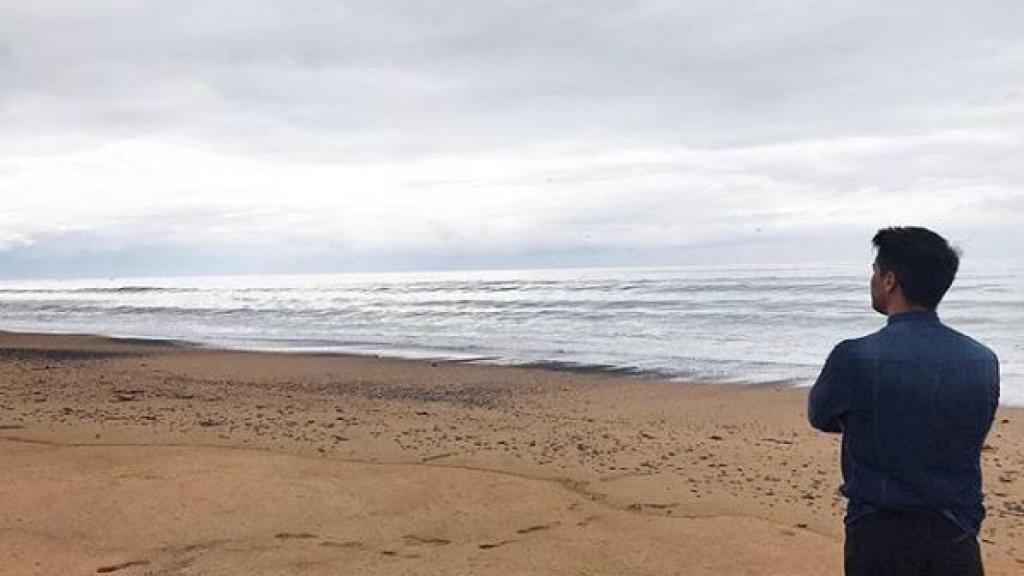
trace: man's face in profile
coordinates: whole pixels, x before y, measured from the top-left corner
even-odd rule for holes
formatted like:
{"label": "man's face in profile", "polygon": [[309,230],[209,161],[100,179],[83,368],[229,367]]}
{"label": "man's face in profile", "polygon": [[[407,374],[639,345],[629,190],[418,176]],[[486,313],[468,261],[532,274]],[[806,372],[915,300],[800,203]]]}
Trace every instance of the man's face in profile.
{"label": "man's face in profile", "polygon": [[883,315],[887,315],[887,307],[885,299],[884,285],[883,280],[883,275],[880,271],[877,261],[872,264],[873,272],[870,282],[870,288],[872,304],[872,308],[877,312]]}

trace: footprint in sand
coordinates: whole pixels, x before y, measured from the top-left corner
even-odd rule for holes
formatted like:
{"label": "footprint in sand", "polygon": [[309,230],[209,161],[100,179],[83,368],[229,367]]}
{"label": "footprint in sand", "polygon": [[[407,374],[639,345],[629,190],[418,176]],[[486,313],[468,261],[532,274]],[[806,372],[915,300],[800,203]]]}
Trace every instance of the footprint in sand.
{"label": "footprint in sand", "polygon": [[102,574],[111,573],[137,566],[144,566],[150,563],[147,561],[131,561],[118,564],[101,567],[96,570],[96,573]]}
{"label": "footprint in sand", "polygon": [[442,546],[450,544],[450,540],[440,538],[422,537],[414,535],[407,535],[402,538],[408,546],[420,546],[424,545],[433,546]]}
{"label": "footprint in sand", "polygon": [[477,547],[483,550],[488,550],[497,548],[505,545],[510,544],[517,542],[516,540],[508,540],[495,543],[489,543],[481,544]]}
{"label": "footprint in sand", "polygon": [[357,541],[339,542],[328,541],[324,541],[319,544],[322,547],[338,548],[351,549],[364,549],[365,545],[362,543]]}
{"label": "footprint in sand", "polygon": [[517,533],[523,535],[541,531],[545,531],[556,527],[560,524],[556,522],[555,523],[538,525],[531,526],[517,530]]}
{"label": "footprint in sand", "polygon": [[402,554],[397,551],[393,550],[383,550],[379,552],[383,556],[395,558],[408,559],[416,559],[421,558],[421,555],[416,553],[408,553]]}
{"label": "footprint in sand", "polygon": [[302,540],[315,539],[319,537],[315,535],[308,533],[279,533],[275,535],[275,539],[288,540]]}

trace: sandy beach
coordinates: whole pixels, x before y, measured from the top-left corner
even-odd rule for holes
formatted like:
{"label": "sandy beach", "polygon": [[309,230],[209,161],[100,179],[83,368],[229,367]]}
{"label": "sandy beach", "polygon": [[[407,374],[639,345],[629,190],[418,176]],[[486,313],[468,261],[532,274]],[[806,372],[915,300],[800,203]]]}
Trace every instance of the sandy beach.
{"label": "sandy beach", "polygon": [[[806,389],[703,385],[602,374],[365,357],[232,352],[164,343],[97,338],[0,333],[0,575],[163,574],[740,574],[817,575],[842,573],[842,532],[838,440],[812,431],[805,422]],[[982,544],[989,575],[1024,572],[1024,445],[1024,413],[1004,407],[997,416],[984,456],[987,519]]]}

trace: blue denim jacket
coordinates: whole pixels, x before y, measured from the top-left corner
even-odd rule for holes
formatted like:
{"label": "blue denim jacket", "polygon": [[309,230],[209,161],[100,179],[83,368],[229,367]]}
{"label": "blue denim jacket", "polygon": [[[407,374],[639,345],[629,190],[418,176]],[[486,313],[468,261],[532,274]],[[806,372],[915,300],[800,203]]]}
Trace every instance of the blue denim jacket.
{"label": "blue denim jacket", "polygon": [[808,416],[812,426],[827,432],[842,433],[842,492],[849,500],[846,523],[880,509],[924,509],[938,511],[976,535],[984,518],[980,457],[984,441],[993,421],[999,398],[999,369],[997,356],[983,345],[941,323],[934,312],[913,312],[891,316],[885,329],[864,337],[841,342],[831,353],[809,396]]}

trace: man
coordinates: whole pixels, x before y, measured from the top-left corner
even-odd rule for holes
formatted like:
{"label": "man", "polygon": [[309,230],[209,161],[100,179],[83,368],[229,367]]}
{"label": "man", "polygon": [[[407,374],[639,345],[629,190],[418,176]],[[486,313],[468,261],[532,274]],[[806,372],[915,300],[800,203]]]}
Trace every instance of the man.
{"label": "man", "polygon": [[971,576],[983,574],[977,537],[985,512],[982,502],[981,451],[995,414],[999,395],[999,370],[996,355],[981,344],[941,323],[936,310],[958,271],[959,255],[940,235],[921,227],[894,227],[880,230],[872,239],[877,252],[870,284],[873,309],[888,317],[887,326],[872,335],[839,343],[833,350],[810,394],[808,414],[812,426],[823,431],[842,434],[842,492],[849,500],[846,518],[845,566],[847,576],[944,575]]}

